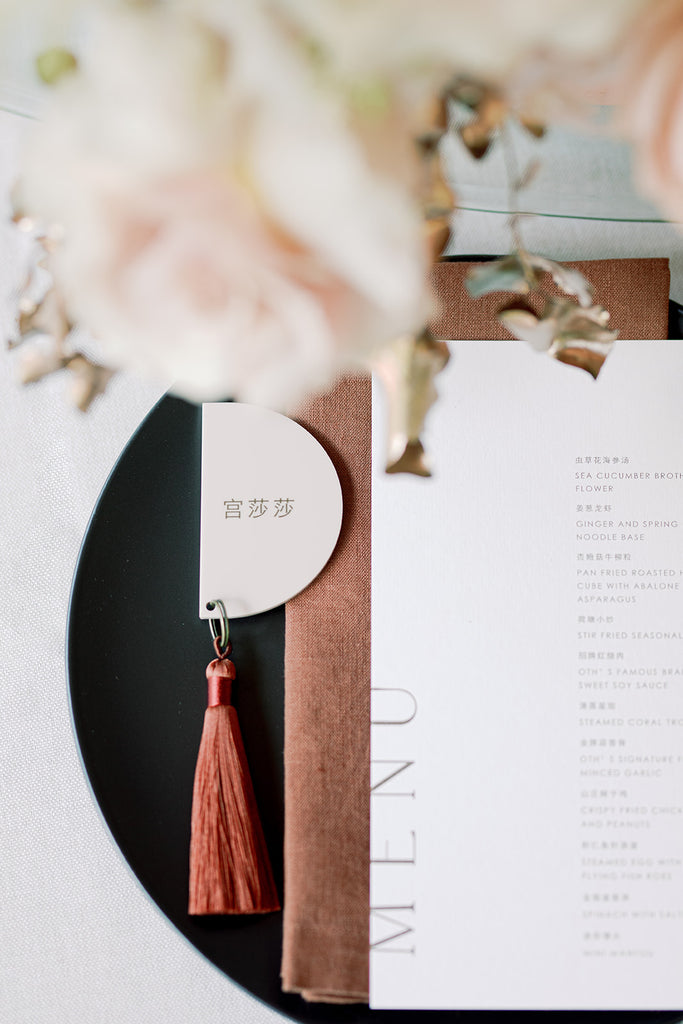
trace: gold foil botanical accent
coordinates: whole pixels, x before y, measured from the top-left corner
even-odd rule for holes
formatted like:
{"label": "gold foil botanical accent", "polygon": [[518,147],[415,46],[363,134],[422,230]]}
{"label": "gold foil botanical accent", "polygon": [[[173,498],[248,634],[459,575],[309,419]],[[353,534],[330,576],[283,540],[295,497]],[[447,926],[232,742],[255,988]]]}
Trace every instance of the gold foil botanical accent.
{"label": "gold foil botanical accent", "polygon": [[514,336],[529,343],[536,351],[545,351],[559,361],[586,370],[596,379],[619,332],[608,329],[609,312],[599,305],[582,308],[570,299],[547,298],[541,317],[524,305],[513,305],[499,312],[499,319]]}
{"label": "gold foil botanical accent", "polygon": [[460,76],[451,83],[449,94],[453,100],[466,108],[470,113],[470,119],[458,128],[458,133],[462,141],[474,158],[480,160],[486,155],[497,133],[504,123],[508,114],[507,104],[498,90],[465,76]]}
{"label": "gold foil botanical accent", "polygon": [[18,327],[22,342],[35,334],[47,335],[53,338],[59,345],[65,339],[72,329],[72,325],[68,318],[59,292],[54,287],[49,290],[41,301],[36,304],[25,298],[20,299]]}
{"label": "gold foil botanical accent", "polygon": [[423,163],[424,179],[422,193],[422,198],[424,225],[424,233],[430,256],[434,261],[441,256],[450,236],[450,220],[456,205],[453,194],[444,177],[439,154],[437,153],[424,158]]}
{"label": "gold foil botanical accent", "polygon": [[484,262],[474,267],[468,272],[465,284],[469,295],[475,299],[492,292],[512,292],[522,295],[527,295],[538,283],[538,277],[533,267],[517,254],[512,254],[499,260]]}
{"label": "gold foil botanical accent", "polygon": [[[70,399],[76,407],[85,412],[99,394],[103,393],[114,371],[93,361],[73,347],[72,340],[73,323],[69,319],[61,292],[50,275],[50,258],[59,246],[63,237],[63,228],[57,224],[47,227],[25,213],[17,212],[13,220],[21,232],[32,237],[37,249],[19,297],[17,312],[17,330],[15,336],[8,338],[8,348],[23,346],[18,361],[18,379],[24,385],[36,383],[52,373],[67,370],[70,380]],[[42,283],[38,268],[45,273],[41,275],[52,284]]]}
{"label": "gold foil botanical accent", "polygon": [[484,83],[468,76],[456,76],[449,85],[447,91],[448,97],[468,112],[469,118],[457,129],[461,140],[475,159],[480,160],[485,156],[493,142],[508,120],[513,117],[531,134],[536,138],[541,138],[545,133],[545,128],[534,119],[513,110],[508,99],[501,90],[493,85]]}
{"label": "gold foil botanical accent", "polygon": [[427,415],[438,396],[434,380],[449,360],[450,354],[447,343],[435,340],[426,328],[421,334],[403,336],[382,351],[376,359],[374,368],[385,390],[388,406],[388,436],[386,473],[405,472],[424,477],[432,476],[421,437]]}
{"label": "gold foil botanical accent", "polygon": [[[435,340],[426,326],[419,334],[404,335],[382,350],[373,360],[373,368],[386,391],[388,409],[387,473],[408,473],[423,477],[431,477],[431,470],[421,437],[427,414],[438,397],[434,381],[436,376],[445,366],[450,356],[446,343]],[[456,207],[454,193],[444,175],[439,144],[448,128],[448,96],[444,92],[430,102],[424,114],[425,129],[414,138],[420,160],[417,196],[422,208],[425,240],[430,257],[435,260],[442,254],[450,234],[450,219]]]}
{"label": "gold foil botanical accent", "polygon": [[[522,296],[536,294],[545,300],[540,315],[524,302],[514,302],[498,310],[498,319],[513,336],[525,341],[537,351],[544,351],[557,360],[584,369],[596,379],[619,332],[608,327],[609,312],[594,301],[594,291],[589,281],[578,271],[541,256],[521,251],[501,259],[472,268],[465,285],[473,298],[497,291],[507,291]],[[546,294],[542,288],[543,274],[549,274],[554,282],[568,297],[557,297]]]}
{"label": "gold foil botanical accent", "polygon": [[585,345],[581,347],[568,346],[558,350],[555,354],[555,358],[559,361],[569,365],[575,366],[589,372],[594,379],[597,379],[600,371],[607,357],[607,353],[597,351]]}
{"label": "gold foil botanical accent", "polygon": [[23,352],[19,362],[18,375],[20,383],[24,385],[35,383],[41,380],[46,376],[64,368],[66,364],[65,356],[56,345],[50,344],[44,349],[34,348]]}
{"label": "gold foil botanical accent", "polygon": [[589,281],[579,271],[542,256],[524,251],[517,251],[499,260],[482,263],[472,268],[468,274],[466,284],[468,292],[473,299],[489,293],[499,291],[511,291],[524,296],[539,288],[544,273],[548,273],[559,288],[567,294],[576,296],[581,306],[588,307],[593,301],[593,288]]}
{"label": "gold foil botanical accent", "polygon": [[67,368],[72,375],[69,391],[72,403],[82,412],[86,412],[96,397],[104,393],[109,382],[114,374],[113,370],[92,361],[81,353],[77,353],[68,361]]}
{"label": "gold foil botanical accent", "polygon": [[426,128],[415,140],[420,158],[420,179],[418,185],[418,194],[424,221],[424,234],[429,253],[432,259],[437,259],[442,253],[448,241],[450,233],[450,219],[456,207],[455,197],[452,188],[444,176],[440,150],[441,139],[447,130],[448,122],[447,98],[443,95],[433,99],[426,112]]}
{"label": "gold foil botanical accent", "polygon": [[95,363],[79,352],[67,353],[61,344],[48,339],[48,343],[44,348],[34,347],[23,352],[19,362],[18,375],[21,384],[26,385],[38,382],[50,374],[66,369],[70,375],[69,395],[72,402],[80,411],[86,412],[96,397],[104,392],[109,381],[114,374],[113,370]]}

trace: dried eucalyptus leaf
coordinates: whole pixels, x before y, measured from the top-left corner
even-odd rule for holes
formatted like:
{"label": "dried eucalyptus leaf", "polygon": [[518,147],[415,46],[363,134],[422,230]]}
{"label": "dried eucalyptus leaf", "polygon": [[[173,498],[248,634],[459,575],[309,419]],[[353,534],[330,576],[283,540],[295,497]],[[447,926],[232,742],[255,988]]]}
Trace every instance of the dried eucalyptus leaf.
{"label": "dried eucalyptus leaf", "polygon": [[569,268],[557,262],[541,256],[529,254],[528,259],[535,269],[549,273],[557,286],[567,294],[576,296],[581,306],[588,307],[593,304],[594,288],[581,272],[573,268]]}
{"label": "dried eucalyptus leaf", "polygon": [[514,253],[502,259],[481,264],[473,268],[468,272],[465,283],[469,295],[473,298],[478,298],[491,292],[508,291],[518,294],[527,294],[536,282],[533,275],[533,271]]}
{"label": "dried eucalyptus leaf", "polygon": [[23,234],[30,235],[35,233],[38,229],[38,224],[35,219],[26,215],[20,211],[16,211],[11,219],[19,231]]}
{"label": "dried eucalyptus leaf", "polygon": [[515,184],[516,191],[521,191],[530,186],[530,185],[536,177],[542,165],[541,160],[535,159],[530,161],[524,171]]}
{"label": "dried eucalyptus leaf", "polygon": [[610,345],[618,336],[618,332],[608,328],[609,314],[605,308],[597,304],[584,309],[568,299],[549,299],[546,305],[546,309],[557,321],[557,330],[556,337],[559,343],[582,343]]}
{"label": "dried eucalyptus leaf", "polygon": [[450,355],[447,345],[434,339],[426,329],[420,336],[403,336],[380,353],[375,362],[375,368],[387,395],[389,419],[388,426],[388,453],[386,473],[408,472],[422,477],[431,475],[421,438],[427,414],[438,397],[434,382],[435,378],[447,363]]}
{"label": "dried eucalyptus leaf", "polygon": [[504,124],[509,112],[507,101],[498,93],[493,90],[488,90],[477,110],[477,117],[484,127],[486,127],[490,130],[494,130],[499,128]]}
{"label": "dried eucalyptus leaf", "polygon": [[568,347],[560,350],[553,354],[558,361],[582,369],[591,374],[591,376],[596,380],[608,354],[585,347],[580,347]]}
{"label": "dried eucalyptus leaf", "polygon": [[435,129],[443,133],[447,130],[449,122],[448,101],[447,93],[441,93],[429,101],[426,118],[426,122]]}
{"label": "dried eucalyptus leaf", "polygon": [[442,129],[430,129],[418,135],[415,140],[420,155],[427,157],[434,155],[437,151],[444,133]]}
{"label": "dried eucalyptus leaf", "polygon": [[426,220],[438,220],[451,215],[456,205],[454,194],[444,175],[441,159],[436,155],[423,161],[423,180],[420,191],[422,199],[423,215]]}
{"label": "dried eucalyptus leaf", "polygon": [[449,239],[451,231],[448,217],[441,220],[433,219],[426,221],[423,227],[423,232],[428,250],[433,261],[436,261],[443,254]]}
{"label": "dried eucalyptus leaf", "polygon": [[425,235],[429,251],[433,258],[437,259],[443,251],[450,235],[450,218],[457,204],[453,191],[445,177],[442,162],[438,151],[423,152],[422,165],[422,180],[420,186],[420,193],[424,221],[426,222]]}
{"label": "dried eucalyptus leaf", "polygon": [[472,156],[478,160],[482,159],[488,151],[494,139],[494,131],[486,125],[482,124],[479,120],[475,120],[459,127],[458,132],[464,144]]}
{"label": "dried eucalyptus leaf", "polygon": [[578,322],[567,327],[563,327],[556,333],[556,343],[563,345],[574,345],[579,343],[610,346],[618,336],[618,331],[607,329],[591,322],[583,323]]}
{"label": "dried eucalyptus leaf", "polygon": [[535,351],[548,351],[552,345],[556,329],[556,321],[552,318],[540,318],[531,310],[524,307],[511,306],[498,312],[498,319],[509,332],[518,339],[527,342]]}
{"label": "dried eucalyptus leaf", "polygon": [[449,84],[446,90],[446,95],[454,101],[464,106],[471,111],[476,111],[483,101],[487,93],[487,87],[478,81],[467,76],[456,76]]}
{"label": "dried eucalyptus leaf", "polygon": [[537,139],[543,138],[547,130],[543,124],[532,119],[528,119],[524,117],[520,117],[520,122],[524,129]]}
{"label": "dried eucalyptus leaf", "polygon": [[458,133],[471,154],[476,159],[480,159],[485,155],[505,121],[508,113],[508,109],[506,103],[496,92],[486,92],[477,108],[474,118],[458,128]]}
{"label": "dried eucalyptus leaf", "polygon": [[73,328],[66,314],[61,297],[56,289],[52,288],[39,303],[31,303],[29,299],[24,309],[20,303],[19,330],[22,342],[28,337],[38,334],[43,334],[51,337],[58,343],[63,341]]}
{"label": "dried eucalyptus leaf", "polygon": [[70,397],[73,404],[82,412],[86,412],[96,397],[103,393],[114,374],[113,370],[91,361],[79,352],[69,360],[67,368],[73,374],[70,389]]}
{"label": "dried eucalyptus leaf", "polygon": [[408,473],[422,477],[431,477],[431,471],[422,442],[419,440],[407,442],[401,455],[394,461],[389,461],[385,468],[386,474]]}
{"label": "dried eucalyptus leaf", "polygon": [[583,309],[570,300],[560,300],[550,299],[546,304],[543,315],[539,318],[529,309],[522,307],[511,307],[500,312],[499,318],[506,328],[519,339],[528,342],[536,351],[544,351],[561,362],[582,368],[596,379],[619,332],[607,329],[604,324],[609,315],[602,307],[595,306],[588,310]]}
{"label": "dried eucalyptus leaf", "polygon": [[46,348],[33,348],[24,352],[18,363],[18,377],[21,384],[26,385],[40,381],[45,377],[64,368],[66,364],[66,359],[58,346],[51,345]]}
{"label": "dried eucalyptus leaf", "polygon": [[498,319],[513,336],[524,341],[537,351],[543,351],[562,362],[580,367],[596,378],[619,332],[609,329],[609,311],[593,301],[593,287],[583,274],[547,258],[520,250],[503,259],[472,268],[466,280],[466,288],[473,299],[494,291],[509,291],[524,295],[532,291],[543,296],[543,291],[538,287],[540,275],[547,272],[567,297],[546,297],[541,316],[522,301],[517,301],[498,311]]}

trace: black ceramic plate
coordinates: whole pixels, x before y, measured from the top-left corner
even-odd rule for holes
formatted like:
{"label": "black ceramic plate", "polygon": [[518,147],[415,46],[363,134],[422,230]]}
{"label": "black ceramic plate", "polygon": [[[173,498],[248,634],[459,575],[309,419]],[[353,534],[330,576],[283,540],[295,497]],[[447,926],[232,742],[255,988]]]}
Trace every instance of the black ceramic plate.
{"label": "black ceramic plate", "polygon": [[[365,1007],[314,1006],[280,991],[281,914],[251,918],[190,918],[186,910],[191,789],[205,703],[204,668],[212,653],[208,626],[197,618],[201,411],[196,407],[166,396],[150,413],[123,453],[103,490],[84,539],[73,585],[68,628],[68,671],[73,719],[85,769],[105,820],[127,861],[152,899],[192,944],[237,983],[273,1007],[297,1020],[410,1024],[434,1013],[414,1011],[370,1011]],[[282,776],[284,611],[277,610],[233,623],[234,658],[238,670],[237,707],[280,893],[282,886],[283,780]],[[500,1013],[439,1011],[440,1016],[478,1024],[503,1018],[510,1022],[559,1018],[579,1024],[679,1022],[683,1013]]]}

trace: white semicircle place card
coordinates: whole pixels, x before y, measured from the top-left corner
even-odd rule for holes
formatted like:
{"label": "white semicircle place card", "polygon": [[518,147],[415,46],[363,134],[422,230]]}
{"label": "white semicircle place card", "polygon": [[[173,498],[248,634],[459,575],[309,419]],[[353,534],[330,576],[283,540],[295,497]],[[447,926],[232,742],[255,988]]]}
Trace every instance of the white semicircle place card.
{"label": "white semicircle place card", "polygon": [[342,522],[342,498],[340,482],[331,459],[319,442],[303,427],[287,416],[259,406],[230,402],[203,404],[199,616],[205,620],[216,616],[206,605],[222,599],[230,619],[251,615],[277,607],[300,592],[321,572],[335,548]]}

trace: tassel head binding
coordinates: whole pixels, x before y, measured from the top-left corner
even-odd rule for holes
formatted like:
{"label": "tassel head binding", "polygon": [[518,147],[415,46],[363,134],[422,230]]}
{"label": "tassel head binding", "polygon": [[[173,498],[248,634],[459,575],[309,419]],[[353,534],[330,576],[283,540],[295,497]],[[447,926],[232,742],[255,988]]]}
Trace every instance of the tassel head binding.
{"label": "tassel head binding", "polygon": [[236,678],[236,671],[233,663],[227,657],[224,659],[214,659],[207,667],[206,673],[208,682],[208,707],[230,706],[231,700],[232,681]]}
{"label": "tassel head binding", "polygon": [[234,664],[228,659],[233,646],[229,642],[221,653],[219,642],[215,641],[217,657],[207,666],[208,700],[194,780],[190,853],[189,913],[193,915],[266,913],[280,908],[236,712],[231,703],[231,687],[236,675]]}

